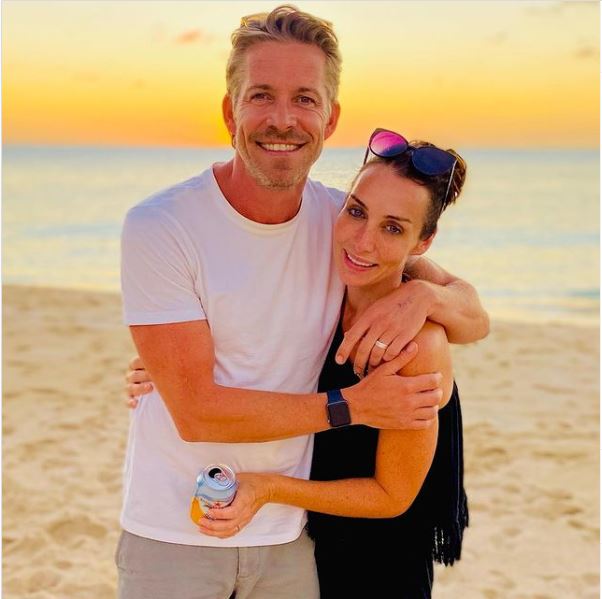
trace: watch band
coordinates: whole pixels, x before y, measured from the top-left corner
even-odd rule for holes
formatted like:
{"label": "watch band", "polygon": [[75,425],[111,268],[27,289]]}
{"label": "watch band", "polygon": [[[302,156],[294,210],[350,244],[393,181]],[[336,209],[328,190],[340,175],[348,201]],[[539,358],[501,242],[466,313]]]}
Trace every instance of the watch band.
{"label": "watch band", "polygon": [[335,428],[352,424],[348,402],[343,396],[340,389],[333,390],[327,391],[327,403],[326,405],[328,421],[331,427]]}

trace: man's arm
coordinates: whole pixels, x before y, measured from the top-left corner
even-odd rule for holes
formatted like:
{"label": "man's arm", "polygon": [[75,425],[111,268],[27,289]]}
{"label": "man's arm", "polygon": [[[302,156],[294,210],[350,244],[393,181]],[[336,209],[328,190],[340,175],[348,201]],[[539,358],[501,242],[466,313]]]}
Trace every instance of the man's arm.
{"label": "man's arm", "polygon": [[[368,363],[373,368],[383,360],[391,360],[419,333],[427,318],[443,326],[451,343],[470,343],[485,337],[489,331],[489,318],[481,304],[476,290],[468,283],[456,277],[423,256],[407,261],[406,271],[413,279],[370,306],[347,333],[337,353],[337,362],[342,363],[347,359],[354,347],[358,346],[354,362],[354,371],[363,373]],[[378,339],[387,346],[386,350],[375,346]]]}
{"label": "man's arm", "polygon": [[406,266],[406,271],[417,284],[424,286],[428,290],[425,295],[430,296],[428,319],[441,325],[445,328],[449,343],[462,344],[475,342],[487,336],[489,332],[489,317],[482,305],[476,289],[469,283],[451,274],[435,263],[422,255],[408,262]]}
{"label": "man's arm", "polygon": [[[216,384],[213,377],[214,359],[214,348],[207,320],[197,320],[171,324],[130,326],[132,337],[142,360],[170,413],[180,435],[185,441],[242,442],[255,442],[273,440],[317,432],[328,428],[325,394],[291,394],[232,388]],[[422,429],[432,421],[424,421],[421,410],[437,404],[441,397],[441,374],[429,374],[412,377],[401,377],[395,373],[415,356],[416,346],[401,354],[399,358],[384,365],[354,386],[344,390],[344,397],[348,400],[353,423],[388,429]]]}
{"label": "man's arm", "polygon": [[[198,524],[202,533],[223,538],[234,535],[251,520],[257,511],[266,503],[283,503],[318,512],[341,516],[361,518],[391,518],[405,512],[411,505],[420,491],[432,462],[437,444],[438,424],[436,418],[432,426],[422,431],[403,431],[383,430],[379,432],[374,476],[370,478],[353,478],[325,481],[305,480],[272,473],[241,473],[237,474],[240,485],[234,502],[229,507],[209,510],[207,518],[202,518]],[[416,338],[419,350],[415,358],[403,368],[402,373],[412,375],[437,370],[443,373],[443,398],[440,408],[448,402],[453,386],[453,377],[451,359],[447,339],[441,326],[428,322]]]}

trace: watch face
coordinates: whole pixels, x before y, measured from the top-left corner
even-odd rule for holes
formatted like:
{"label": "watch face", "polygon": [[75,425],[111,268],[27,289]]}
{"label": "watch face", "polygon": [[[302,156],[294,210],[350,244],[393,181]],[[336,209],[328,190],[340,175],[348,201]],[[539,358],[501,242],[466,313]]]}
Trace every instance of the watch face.
{"label": "watch face", "polygon": [[349,425],[351,421],[348,403],[345,401],[341,401],[328,404],[329,424],[334,427]]}

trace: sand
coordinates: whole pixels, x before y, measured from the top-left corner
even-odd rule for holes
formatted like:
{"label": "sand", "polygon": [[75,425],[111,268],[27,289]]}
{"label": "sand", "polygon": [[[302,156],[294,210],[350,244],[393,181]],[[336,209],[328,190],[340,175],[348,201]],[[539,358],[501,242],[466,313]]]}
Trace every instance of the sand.
{"label": "sand", "polygon": [[[487,341],[454,349],[456,376],[462,395],[465,425],[466,483],[471,509],[471,525],[466,534],[463,557],[453,568],[436,569],[435,599],[480,598],[598,598],[599,548],[599,337],[597,328],[494,322]],[[122,375],[133,348],[126,329],[121,325],[119,297],[108,294],[8,286],[4,290],[3,513],[3,598],[108,599],[115,596],[116,578],[113,555],[119,532],[118,518],[121,498],[121,471],[129,417],[122,401]]]}

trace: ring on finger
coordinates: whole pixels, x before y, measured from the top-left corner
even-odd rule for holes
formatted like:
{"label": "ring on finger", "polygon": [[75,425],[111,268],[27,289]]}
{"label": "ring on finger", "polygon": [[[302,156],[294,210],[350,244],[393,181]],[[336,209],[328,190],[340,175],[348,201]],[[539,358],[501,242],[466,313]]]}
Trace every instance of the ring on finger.
{"label": "ring on finger", "polygon": [[379,348],[380,349],[385,350],[387,349],[389,344],[386,344],[379,339],[375,342],[374,346]]}

